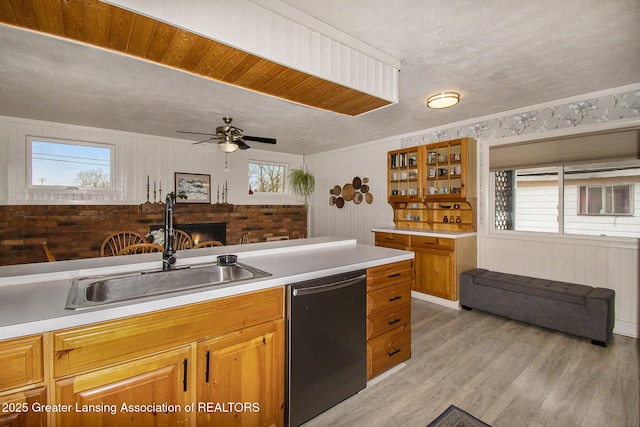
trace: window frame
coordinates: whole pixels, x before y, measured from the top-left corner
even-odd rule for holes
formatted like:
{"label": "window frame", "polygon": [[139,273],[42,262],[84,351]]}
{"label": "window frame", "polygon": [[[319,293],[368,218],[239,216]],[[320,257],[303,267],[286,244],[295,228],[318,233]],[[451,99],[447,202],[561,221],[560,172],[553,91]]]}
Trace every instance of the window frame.
{"label": "window frame", "polygon": [[[633,216],[634,206],[634,183],[621,183],[617,184],[587,185],[577,185],[577,192],[578,196],[577,201],[577,215],[582,216]],[[629,201],[629,212],[615,212],[615,189],[618,188],[626,188],[627,195],[626,195]],[[605,208],[605,212],[589,212],[589,201],[591,190],[595,189],[600,189],[601,203]],[[585,190],[586,199],[584,203],[587,212],[582,212],[582,191],[583,187]],[[607,212],[606,209],[609,203],[607,191],[610,189],[611,193],[611,201],[610,199],[611,212]]]}
{"label": "window frame", "polygon": [[283,167],[283,181],[282,185],[283,191],[281,192],[263,192],[257,191],[252,187],[253,194],[260,196],[279,197],[288,195],[287,174],[288,176],[289,165],[288,163],[266,160],[251,159],[247,161],[247,188],[251,185],[250,179],[251,177],[250,172],[251,164],[259,164],[275,166]]}
{"label": "window frame", "polygon": [[[26,139],[27,153],[27,168],[26,178],[28,191],[33,192],[60,193],[89,193],[112,194],[116,191],[116,167],[115,163],[116,153],[116,146],[113,144],[80,140],[72,140],[56,138],[27,135]],[[88,187],[56,185],[33,185],[33,142],[37,142],[102,148],[109,149],[110,154],[109,163],[109,169],[110,185],[103,187]]]}
{"label": "window frame", "polygon": [[[619,239],[637,239],[637,237],[622,236],[616,235],[603,235],[568,233],[565,230],[565,220],[566,216],[565,209],[565,181],[567,173],[567,168],[572,169],[578,167],[582,167],[586,168],[598,166],[610,166],[614,164],[621,166],[634,167],[640,168],[640,159],[631,160],[603,162],[599,161],[589,162],[582,162],[578,165],[574,164],[560,165],[556,165],[558,172],[558,196],[557,215],[558,219],[557,223],[558,227],[555,232],[547,231],[514,230],[501,230],[496,227],[496,209],[495,205],[496,199],[496,176],[495,171],[490,170],[489,175],[490,189],[489,193],[490,201],[489,205],[490,207],[489,229],[491,233],[500,234],[524,234],[532,236],[536,235],[541,236],[558,236],[574,238]],[[628,186],[629,190],[630,210],[630,214],[603,214],[585,215],[583,216],[604,217],[636,217],[635,212],[634,187],[637,182],[621,182],[609,185],[604,183],[603,186]],[[580,208],[579,194],[576,209],[577,216],[584,215],[578,213]],[[534,168],[515,168],[504,170],[536,169]],[[573,185],[578,192],[580,185]],[[517,216],[514,220],[514,225],[517,221]],[[541,169],[546,166],[540,166]]]}

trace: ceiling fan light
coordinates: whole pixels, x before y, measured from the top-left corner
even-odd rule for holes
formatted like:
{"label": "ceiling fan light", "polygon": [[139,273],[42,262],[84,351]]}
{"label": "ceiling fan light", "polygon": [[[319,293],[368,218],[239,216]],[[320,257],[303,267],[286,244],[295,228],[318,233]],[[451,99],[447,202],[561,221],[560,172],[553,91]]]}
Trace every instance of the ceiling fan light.
{"label": "ceiling fan light", "polygon": [[231,153],[235,151],[239,148],[239,145],[234,141],[228,138],[225,138],[224,140],[218,143],[218,148],[223,152],[227,153]]}
{"label": "ceiling fan light", "polygon": [[426,102],[428,107],[434,109],[441,109],[450,107],[455,105],[459,102],[460,98],[460,94],[455,92],[443,92],[438,94],[430,96]]}

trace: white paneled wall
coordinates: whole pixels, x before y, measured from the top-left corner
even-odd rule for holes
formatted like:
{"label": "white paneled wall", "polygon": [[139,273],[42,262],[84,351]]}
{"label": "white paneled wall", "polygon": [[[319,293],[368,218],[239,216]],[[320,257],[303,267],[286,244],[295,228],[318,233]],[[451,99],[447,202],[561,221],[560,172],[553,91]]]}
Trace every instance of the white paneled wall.
{"label": "white paneled wall", "polygon": [[638,288],[640,267],[639,263],[640,255],[637,241],[621,242],[617,240],[539,236],[528,236],[524,234],[510,234],[480,233],[479,265],[483,268],[498,271],[577,283],[597,287],[613,288],[616,293],[616,317],[615,332],[636,337],[640,337],[640,330],[638,314],[640,303]]}
{"label": "white paneled wall", "polygon": [[[302,162],[302,156],[276,153],[254,149],[238,151],[228,155],[227,162],[229,171],[225,173],[225,155],[214,146],[206,144],[194,146],[189,141],[55,123],[6,117],[0,117],[0,170],[4,171],[0,176],[0,204],[34,204],[79,203],[138,204],[146,201],[146,180],[149,175],[151,183],[151,201],[153,201],[153,182],[163,189],[163,199],[168,192],[174,191],[174,172],[211,174],[212,202],[216,202],[216,189],[228,183],[229,191],[228,202],[234,204],[301,204],[300,200],[291,195],[248,195],[248,160],[270,161],[285,164],[289,168],[299,168]],[[49,191],[28,188],[27,170],[28,166],[27,136],[112,144],[115,148],[115,191],[106,195],[79,191],[53,193]]]}
{"label": "white paneled wall", "polygon": [[309,74],[347,86],[392,102],[398,102],[398,76],[400,61],[342,32],[296,10],[277,0],[106,0],[104,1],[171,24]]}
{"label": "white paneled wall", "polygon": [[[372,144],[363,144],[347,149],[328,152],[307,157],[307,165],[316,178],[316,188],[310,203],[309,222],[310,234],[314,236],[323,236],[327,235],[343,237],[356,238],[360,243],[373,244],[374,238],[371,228],[382,225],[393,225],[393,212],[387,200],[386,152],[401,147],[399,138]],[[347,201],[342,209],[329,205],[330,190],[337,185],[342,186],[351,183],[354,177],[369,178],[368,184],[374,198],[371,206],[364,201],[358,205]]]}

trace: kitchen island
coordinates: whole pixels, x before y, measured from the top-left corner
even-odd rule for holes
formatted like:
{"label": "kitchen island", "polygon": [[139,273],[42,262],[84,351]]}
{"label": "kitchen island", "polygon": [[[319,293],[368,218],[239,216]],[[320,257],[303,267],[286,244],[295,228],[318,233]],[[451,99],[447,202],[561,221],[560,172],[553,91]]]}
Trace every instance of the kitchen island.
{"label": "kitchen island", "polygon": [[157,253],[66,261],[6,266],[0,267],[0,340],[130,316],[289,284],[359,269],[363,269],[413,258],[412,253],[358,244],[355,240],[326,237],[239,245],[181,251],[177,253],[177,267],[210,263],[215,263],[218,255],[238,254],[238,261],[270,273],[269,277],[209,290],[205,288],[168,294],[95,308],[79,310],[65,310],[65,304],[71,282],[74,278],[157,270],[161,268],[162,253]]}
{"label": "kitchen island", "polygon": [[[103,421],[116,422],[134,419],[141,423],[161,412],[170,425],[215,425],[238,416],[251,425],[283,425],[284,315],[284,288],[289,284],[360,269],[371,270],[385,266],[411,262],[414,253],[359,244],[353,240],[328,237],[200,249],[178,252],[178,268],[214,262],[219,254],[236,254],[240,262],[270,273],[267,277],[209,289],[203,288],[149,297],[81,310],[67,310],[65,304],[72,279],[89,276],[136,273],[161,268],[160,253],[40,264],[0,267],[0,352],[9,362],[0,371],[0,401],[6,408],[0,417],[26,416],[25,423],[69,425],[95,424]],[[137,400],[158,404],[155,408],[139,406]],[[35,410],[46,404],[50,410]],[[234,407],[218,407],[232,402]]]}

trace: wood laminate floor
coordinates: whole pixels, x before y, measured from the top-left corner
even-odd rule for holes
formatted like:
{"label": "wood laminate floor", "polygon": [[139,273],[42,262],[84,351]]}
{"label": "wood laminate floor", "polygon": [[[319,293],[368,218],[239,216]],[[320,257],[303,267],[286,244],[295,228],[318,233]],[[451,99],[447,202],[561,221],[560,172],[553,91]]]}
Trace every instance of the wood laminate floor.
{"label": "wood laminate floor", "polygon": [[588,340],[510,320],[478,311],[453,310],[420,300],[412,299],[412,357],[403,368],[308,422],[304,427],[325,426],[363,426],[424,427],[450,405],[454,404],[495,427],[559,427],[590,426],[599,427],[640,427],[640,345],[637,339],[616,335],[606,348],[593,345]]}

